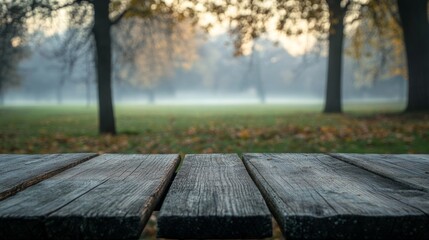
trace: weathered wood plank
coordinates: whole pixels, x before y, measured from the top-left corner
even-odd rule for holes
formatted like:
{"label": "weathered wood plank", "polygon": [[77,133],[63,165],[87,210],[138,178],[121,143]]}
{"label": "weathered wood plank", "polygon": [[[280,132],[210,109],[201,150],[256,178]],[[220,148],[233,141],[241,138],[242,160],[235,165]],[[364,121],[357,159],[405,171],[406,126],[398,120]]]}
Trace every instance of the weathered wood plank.
{"label": "weathered wood plank", "polygon": [[158,237],[173,238],[256,238],[268,237],[272,235],[271,216],[262,196],[246,171],[242,162],[236,154],[209,154],[205,155],[186,155],[182,165],[173,182],[161,208],[158,224]]}
{"label": "weathered wood plank", "polygon": [[72,154],[37,154],[33,155],[15,154],[0,154],[0,200],[14,194],[19,191],[39,182],[56,174],[96,156],[96,154],[90,153],[74,153]]}
{"label": "weathered wood plank", "polygon": [[146,222],[177,167],[180,160],[178,155],[132,155],[106,154],[95,158],[65,171],[28,188],[0,202],[0,239],[133,239],[138,238]]}
{"label": "weathered wood plank", "polygon": [[358,166],[367,170],[387,177],[399,182],[401,182],[410,186],[424,191],[429,192],[429,155],[419,154],[330,154],[330,155],[354,165]]}
{"label": "weathered wood plank", "polygon": [[287,239],[429,239],[429,194],[383,177],[326,155],[318,154],[244,154],[244,162],[249,172],[261,191]]}

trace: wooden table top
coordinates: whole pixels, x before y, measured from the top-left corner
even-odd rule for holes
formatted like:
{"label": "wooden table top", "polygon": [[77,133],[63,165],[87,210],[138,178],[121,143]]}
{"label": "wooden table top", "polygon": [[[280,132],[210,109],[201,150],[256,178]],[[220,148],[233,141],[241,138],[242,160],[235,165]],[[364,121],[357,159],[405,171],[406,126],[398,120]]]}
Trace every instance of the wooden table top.
{"label": "wooden table top", "polygon": [[158,238],[224,238],[267,238],[272,236],[272,217],[277,221],[286,239],[429,239],[429,155],[419,154],[355,154],[247,153],[240,157],[236,154],[187,154],[181,162],[179,154],[107,154],[77,153],[73,154],[0,154],[0,239],[138,239],[152,212],[162,203],[158,220]]}

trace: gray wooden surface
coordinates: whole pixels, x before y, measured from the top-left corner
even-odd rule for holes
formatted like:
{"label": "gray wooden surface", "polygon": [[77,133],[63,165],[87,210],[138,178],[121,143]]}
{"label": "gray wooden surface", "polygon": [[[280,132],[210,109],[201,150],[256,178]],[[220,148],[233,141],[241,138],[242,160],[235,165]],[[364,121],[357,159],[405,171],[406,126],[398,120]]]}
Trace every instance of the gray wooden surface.
{"label": "gray wooden surface", "polygon": [[138,238],[146,222],[162,193],[168,185],[171,177],[179,163],[179,155],[128,155],[106,154],[87,161],[30,187],[0,202],[0,239],[133,239]]}
{"label": "gray wooden surface", "polygon": [[15,154],[0,154],[0,200],[12,195],[21,190],[65,170],[87,160],[97,155],[90,153],[78,153],[74,154],[37,154],[33,155]]}
{"label": "gray wooden surface", "polygon": [[405,185],[326,155],[318,154],[244,154],[244,163],[263,194],[273,214],[279,223],[283,232],[288,240],[293,239],[429,239],[429,194]]}
{"label": "gray wooden surface", "polygon": [[205,155],[186,155],[182,165],[171,187],[161,208],[158,224],[158,237],[177,238],[256,238],[269,237],[272,233],[271,216],[262,196],[246,171],[242,162],[236,154],[209,154]]}
{"label": "gray wooden surface", "polygon": [[373,172],[406,184],[410,186],[424,191],[429,192],[429,155],[417,154],[330,154],[333,156],[347,162]]}

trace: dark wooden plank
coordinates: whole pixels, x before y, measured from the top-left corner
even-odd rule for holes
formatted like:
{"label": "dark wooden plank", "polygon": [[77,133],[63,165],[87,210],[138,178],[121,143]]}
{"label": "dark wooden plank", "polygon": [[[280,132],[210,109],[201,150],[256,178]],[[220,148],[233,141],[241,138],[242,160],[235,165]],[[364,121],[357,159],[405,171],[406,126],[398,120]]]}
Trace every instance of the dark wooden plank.
{"label": "dark wooden plank", "polygon": [[344,162],[329,156],[320,154],[244,154],[244,162],[249,172],[261,191],[287,239],[425,239],[429,239],[429,195],[426,193]]}
{"label": "dark wooden plank", "polygon": [[272,235],[271,217],[268,209],[260,193],[248,174],[242,162],[236,154],[208,154],[206,155],[186,155],[182,165],[173,182],[162,206],[158,222],[158,237],[171,238],[256,238],[268,237]]}
{"label": "dark wooden plank", "polygon": [[418,189],[429,192],[429,155],[419,154],[330,154],[330,155],[354,165],[358,166],[367,170],[384,176]]}
{"label": "dark wooden plank", "polygon": [[107,154],[95,158],[30,187],[0,202],[0,239],[134,239],[138,238],[151,213],[169,182],[180,160],[178,155],[129,155]]}
{"label": "dark wooden plank", "polygon": [[94,153],[75,153],[71,154],[37,154],[33,155],[17,154],[0,154],[0,200],[16,193],[17,192],[65,170],[96,156]]}

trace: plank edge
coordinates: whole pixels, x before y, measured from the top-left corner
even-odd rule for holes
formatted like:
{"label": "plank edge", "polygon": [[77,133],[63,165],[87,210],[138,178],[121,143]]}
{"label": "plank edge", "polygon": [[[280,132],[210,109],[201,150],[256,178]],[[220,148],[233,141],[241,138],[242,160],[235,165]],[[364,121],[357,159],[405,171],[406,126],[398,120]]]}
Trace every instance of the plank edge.
{"label": "plank edge", "polygon": [[88,155],[74,162],[61,167],[38,175],[33,178],[23,182],[2,192],[0,192],[0,201],[5,199],[16,194],[17,193],[24,190],[29,187],[34,185],[40,182],[56,175],[62,172],[80,164],[94,158],[98,156],[98,154],[96,153],[87,153]]}
{"label": "plank edge", "polygon": [[342,155],[347,155],[347,153],[327,153],[326,155],[331,157],[337,160],[341,161],[359,168],[377,175],[381,177],[386,178],[396,183],[406,186],[415,190],[421,191],[429,193],[429,188],[427,189],[418,185],[414,184],[410,182],[402,181],[402,180],[385,174],[381,171],[379,171],[372,169],[364,164],[358,164],[344,156]]}
{"label": "plank edge", "polygon": [[[272,215],[277,222],[280,228],[283,235],[286,236],[285,233],[283,226],[284,226],[285,222],[283,221],[281,212],[276,206],[272,199],[267,195],[269,195],[267,191],[264,187],[261,181],[257,179],[256,173],[253,172],[251,168],[251,163],[249,160],[245,159],[249,157],[253,154],[258,154],[256,153],[243,153],[241,157],[241,159],[246,169],[252,180],[255,184],[266,203]],[[256,171],[257,171],[257,167],[253,167]]]}

